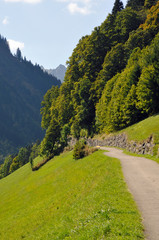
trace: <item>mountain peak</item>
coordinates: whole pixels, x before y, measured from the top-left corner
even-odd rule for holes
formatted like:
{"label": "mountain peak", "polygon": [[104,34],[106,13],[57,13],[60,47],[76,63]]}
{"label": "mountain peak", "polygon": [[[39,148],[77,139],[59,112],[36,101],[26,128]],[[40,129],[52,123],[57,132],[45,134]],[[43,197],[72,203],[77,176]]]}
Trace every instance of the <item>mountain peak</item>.
{"label": "mountain peak", "polygon": [[60,64],[57,68],[53,69],[45,69],[45,71],[54,76],[58,79],[62,81],[60,82],[63,82],[65,76],[66,68],[64,65]]}

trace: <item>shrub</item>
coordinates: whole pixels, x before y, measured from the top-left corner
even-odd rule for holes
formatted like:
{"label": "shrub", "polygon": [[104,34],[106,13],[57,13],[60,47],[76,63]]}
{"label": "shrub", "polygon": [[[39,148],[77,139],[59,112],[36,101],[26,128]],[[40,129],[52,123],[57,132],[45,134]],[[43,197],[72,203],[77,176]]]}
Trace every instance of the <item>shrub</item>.
{"label": "shrub", "polygon": [[74,147],[73,156],[74,159],[77,160],[89,155],[98,150],[96,149],[98,148],[93,148],[88,146],[85,141],[86,140],[82,139],[78,141],[77,141]]}
{"label": "shrub", "polygon": [[98,151],[98,149],[94,147],[89,147],[87,144],[85,147],[85,156],[87,156],[95,152],[96,151]]}
{"label": "shrub", "polygon": [[83,138],[88,138],[88,130],[86,129],[81,129],[80,133],[80,137]]}
{"label": "shrub", "polygon": [[85,148],[86,144],[84,140],[83,139],[78,141],[77,141],[74,147],[73,156],[74,159],[77,160],[84,157],[85,155]]}

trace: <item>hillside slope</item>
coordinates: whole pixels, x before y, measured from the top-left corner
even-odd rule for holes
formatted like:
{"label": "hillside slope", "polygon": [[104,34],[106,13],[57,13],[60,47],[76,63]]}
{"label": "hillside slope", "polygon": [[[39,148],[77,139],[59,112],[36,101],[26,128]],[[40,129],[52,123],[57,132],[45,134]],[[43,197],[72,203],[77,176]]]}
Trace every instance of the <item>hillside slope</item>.
{"label": "hillside slope", "polygon": [[3,155],[10,153],[19,147],[27,144],[38,139],[41,139],[43,135],[40,124],[41,120],[40,113],[41,102],[45,93],[54,85],[60,86],[60,81],[44,72],[41,69],[38,65],[34,66],[33,64],[22,57],[20,52],[16,52],[20,55],[13,56],[10,51],[8,45],[7,41],[2,37],[0,37],[0,104],[0,134],[1,132],[0,140],[0,154]]}
{"label": "hillside slope", "polygon": [[[81,38],[74,50],[67,63],[67,69],[64,82],[61,86],[58,95],[53,89],[50,97],[49,91],[46,95],[43,103],[42,122],[46,130],[46,134],[42,146],[42,152],[45,154],[52,154],[60,144],[59,143],[62,138],[62,134],[68,127],[73,137],[78,138],[84,134],[91,137],[95,134],[104,132],[105,133],[116,132],[142,120],[159,112],[159,57],[159,20],[158,16],[159,12],[159,1],[138,0],[129,0],[124,8],[121,0],[115,0],[112,11],[101,25],[93,30],[92,33]],[[50,137],[55,140],[50,144],[51,140]]]}
{"label": "hillside slope", "polygon": [[158,139],[159,141],[159,115],[156,115],[152,116],[129,127],[124,129],[118,133],[124,132],[126,133],[130,141],[131,140],[141,141],[145,140],[152,135],[153,135],[157,142]]}
{"label": "hillside slope", "polygon": [[53,159],[44,166],[38,172],[32,172],[28,164],[18,170],[5,178],[0,180],[0,220],[0,239],[7,240],[28,239],[26,240],[39,239],[43,240],[58,239],[108,239],[112,240],[117,239],[131,239],[135,240],[139,239],[143,239],[142,227],[139,214],[124,181],[119,161],[105,156],[102,151],[98,151],[91,155],[78,161],[73,160],[71,151]]}

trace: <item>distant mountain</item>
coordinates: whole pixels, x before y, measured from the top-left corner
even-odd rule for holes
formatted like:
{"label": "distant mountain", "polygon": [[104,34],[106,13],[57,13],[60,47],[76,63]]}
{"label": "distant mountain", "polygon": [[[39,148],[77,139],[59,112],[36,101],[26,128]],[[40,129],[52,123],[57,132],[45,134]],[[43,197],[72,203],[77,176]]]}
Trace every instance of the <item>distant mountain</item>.
{"label": "distant mountain", "polygon": [[43,71],[40,66],[36,65],[35,66],[29,61],[28,61],[21,56],[20,49],[14,57],[11,53],[7,41],[2,37],[0,35],[0,159],[9,153],[14,152],[18,148],[34,141],[43,137],[43,132],[41,128],[41,118],[40,114],[41,102],[45,93],[54,85],[60,86],[61,82],[54,77]]}
{"label": "distant mountain", "polygon": [[62,81],[60,82],[63,82],[66,70],[66,67],[64,65],[60,64],[56,69],[46,69],[45,71],[54,76],[58,79]]}

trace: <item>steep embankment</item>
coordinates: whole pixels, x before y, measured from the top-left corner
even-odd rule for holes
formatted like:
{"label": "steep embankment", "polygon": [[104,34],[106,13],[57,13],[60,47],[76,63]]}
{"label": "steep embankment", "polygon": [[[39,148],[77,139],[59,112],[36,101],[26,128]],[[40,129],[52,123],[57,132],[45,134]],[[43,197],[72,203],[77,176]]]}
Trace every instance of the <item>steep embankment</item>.
{"label": "steep embankment", "polygon": [[143,239],[142,227],[139,214],[129,192],[124,182],[120,164],[118,160],[104,156],[103,151],[98,151],[91,155],[78,161],[73,160],[71,152],[63,154],[50,161],[37,172],[32,172],[28,164],[23,167],[4,179],[0,180],[0,220],[0,238],[4,240],[29,239],[76,239],[125,239]]}
{"label": "steep embankment", "polygon": [[109,135],[105,134],[98,135],[93,138],[88,140],[89,145],[95,146],[99,145],[100,146],[113,146],[123,148],[129,150],[130,152],[142,154],[148,154],[156,156],[159,154],[159,124],[159,115],[154,115],[129,127],[115,133]]}
{"label": "steep embankment", "polygon": [[157,140],[157,135],[159,139],[159,115],[156,115],[152,116],[129,127],[123,130],[118,133],[122,133],[124,132],[128,135],[128,139],[131,140],[142,141],[147,139],[150,135],[154,135],[156,138]]}

